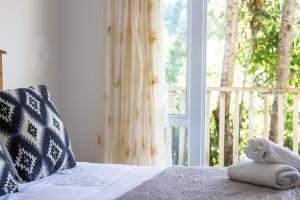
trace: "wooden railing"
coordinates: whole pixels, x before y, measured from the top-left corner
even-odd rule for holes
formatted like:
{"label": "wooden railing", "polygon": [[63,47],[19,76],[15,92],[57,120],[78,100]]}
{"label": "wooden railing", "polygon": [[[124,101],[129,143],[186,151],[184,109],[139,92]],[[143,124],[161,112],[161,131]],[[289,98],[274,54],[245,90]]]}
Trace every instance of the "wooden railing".
{"label": "wooden railing", "polygon": [[232,104],[233,108],[233,151],[233,163],[236,163],[239,159],[239,147],[240,109],[240,95],[248,93],[248,103],[248,138],[253,138],[254,114],[256,104],[254,107],[254,95],[262,95],[263,101],[263,128],[261,137],[268,138],[269,134],[269,121],[270,117],[269,110],[270,107],[269,102],[269,96],[276,94],[278,98],[278,122],[277,126],[278,132],[278,136],[277,140],[279,145],[283,145],[284,121],[284,112],[285,96],[288,94],[292,95],[294,100],[293,109],[293,151],[298,153],[298,129],[299,123],[298,118],[299,112],[298,107],[300,88],[288,88],[284,89],[266,88],[255,88],[227,87],[208,87],[206,95],[206,119],[205,142],[205,165],[209,166],[210,144],[210,131],[211,123],[210,125],[211,102],[210,98],[212,93],[214,92],[218,93],[219,97],[219,105],[220,109],[219,116],[219,131],[218,129],[219,137],[219,166],[223,166],[224,164],[225,120],[225,93],[231,93]]}
{"label": "wooden railing", "polygon": [[[269,88],[253,87],[249,88],[237,87],[207,87],[206,100],[206,112],[205,121],[206,125],[205,136],[205,155],[204,164],[209,167],[210,151],[210,146],[211,122],[210,118],[212,111],[217,105],[219,102],[220,113],[219,111],[218,134],[219,140],[218,148],[219,166],[224,166],[225,125],[225,93],[231,93],[231,107],[230,111],[232,122],[232,134],[233,138],[232,153],[233,162],[236,163],[239,159],[239,147],[240,149],[239,139],[241,131],[250,138],[257,136],[265,138],[269,138],[270,111],[272,104],[271,104],[275,94],[278,96],[278,122],[277,126],[278,132],[278,144],[283,145],[285,113],[286,97],[288,93],[293,99],[292,112],[292,131],[293,151],[298,153],[299,129],[299,100],[300,88],[289,88],[283,89]],[[174,98],[174,94],[178,96],[176,98],[177,114],[186,113],[186,88],[182,87],[171,87],[169,90],[169,111],[173,109],[174,111],[174,101],[170,101],[170,98]],[[181,127],[177,127],[176,131],[178,131],[178,148],[177,156],[178,164],[185,164],[184,152],[186,144],[186,130],[184,126]],[[248,114],[247,127],[246,129],[240,130],[240,103],[242,98]],[[169,141],[172,141],[172,138],[175,128],[170,126],[168,130]],[[259,121],[259,130],[257,130],[257,124],[254,124],[257,117],[257,113],[259,113],[261,121]]]}
{"label": "wooden railing", "polygon": [[[237,87],[207,87],[206,100],[206,112],[205,121],[206,125],[205,136],[205,155],[204,164],[209,167],[210,151],[210,145],[211,123],[210,118],[212,110],[216,107],[218,101],[220,110],[219,114],[218,135],[218,150],[219,166],[224,166],[225,125],[225,93],[231,93],[231,106],[230,113],[232,120],[232,133],[233,137],[232,154],[233,162],[236,163],[239,159],[239,139],[241,131],[250,138],[257,136],[265,138],[269,138],[270,110],[272,105],[271,104],[275,94],[278,96],[278,122],[277,126],[278,132],[278,144],[283,146],[283,139],[285,115],[284,104],[286,104],[286,97],[288,93],[293,98],[292,113],[292,131],[293,151],[298,153],[299,129],[298,130],[299,120],[298,116],[299,112],[298,104],[299,100],[300,88],[288,88],[282,89],[253,87],[249,88]],[[177,150],[176,155],[177,164],[181,165],[186,163],[185,150],[186,146],[186,127],[183,125],[179,126],[171,125],[168,130],[169,141],[172,141],[175,132],[177,131],[178,142],[175,146]],[[169,111],[173,111],[175,114],[184,115],[186,112],[186,87],[171,87],[169,90],[169,102],[174,103],[169,105]],[[248,114],[247,129],[240,130],[240,105],[242,98]],[[259,114],[261,119],[258,123],[260,124],[258,131],[255,122],[255,117],[257,117],[257,113],[255,113],[258,109],[259,106]],[[258,107],[256,100],[260,99]]]}

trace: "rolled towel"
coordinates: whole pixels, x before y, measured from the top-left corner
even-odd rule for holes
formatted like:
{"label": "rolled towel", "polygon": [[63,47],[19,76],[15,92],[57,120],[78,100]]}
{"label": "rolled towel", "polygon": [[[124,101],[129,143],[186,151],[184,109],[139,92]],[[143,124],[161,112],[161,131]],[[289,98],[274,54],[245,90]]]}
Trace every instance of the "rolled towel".
{"label": "rolled towel", "polygon": [[248,145],[245,149],[244,151],[248,158],[261,163],[271,163],[284,164],[292,166],[300,170],[300,157],[296,154],[289,150],[283,147],[268,140],[261,138],[256,138],[252,139],[248,139]]}
{"label": "rolled towel", "polygon": [[254,161],[248,160],[242,160],[236,164],[229,167],[227,172],[230,179],[241,182],[249,183],[262,186],[269,187],[277,189],[287,189],[296,186],[300,183],[300,177],[299,173],[297,169],[291,166],[280,164],[270,164],[258,163]]}

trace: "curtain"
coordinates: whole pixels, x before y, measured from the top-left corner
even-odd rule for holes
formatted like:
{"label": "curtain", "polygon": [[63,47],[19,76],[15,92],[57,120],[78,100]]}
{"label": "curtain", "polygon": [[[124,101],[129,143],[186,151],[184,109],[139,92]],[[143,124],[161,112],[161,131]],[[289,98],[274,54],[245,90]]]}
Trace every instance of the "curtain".
{"label": "curtain", "polygon": [[165,72],[162,63],[161,38],[162,16],[160,0],[107,0],[107,22],[106,26],[107,30],[106,37],[106,88],[105,105],[106,111],[105,116],[106,120],[105,125],[105,161],[108,163],[120,163],[142,165],[158,165],[169,164],[171,158],[169,145],[166,141],[165,121],[164,90],[164,76]]}

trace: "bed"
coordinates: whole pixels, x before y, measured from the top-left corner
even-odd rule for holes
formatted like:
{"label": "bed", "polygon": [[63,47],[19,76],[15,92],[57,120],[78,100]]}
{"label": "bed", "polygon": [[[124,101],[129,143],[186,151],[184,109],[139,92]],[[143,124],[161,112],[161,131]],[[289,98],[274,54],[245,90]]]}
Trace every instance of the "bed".
{"label": "bed", "polygon": [[136,199],[168,199],[172,200],[183,199],[211,199],[215,200],[228,199],[235,199],[233,200],[245,199],[296,200],[300,199],[300,187],[287,190],[276,190],[263,187],[240,183],[229,180],[226,174],[226,168],[200,167],[186,167],[176,166],[168,168],[110,164],[99,164],[78,162],[76,167],[58,172],[45,178],[20,185],[19,192],[0,197],[0,200],[82,200],[100,200],[121,199],[125,200]]}
{"label": "bed", "polygon": [[[68,135],[53,103],[49,92],[46,87],[41,85],[36,87],[22,88],[11,91],[0,92],[0,145],[0,189],[1,195],[0,200],[106,200],[117,199],[121,200],[166,199],[175,200],[186,199],[211,199],[215,200],[228,199],[232,200],[245,199],[278,199],[295,200],[300,199],[300,187],[284,190],[277,190],[229,180],[226,168],[208,167],[185,167],[181,166],[165,167],[154,167],[111,164],[100,164],[80,162],[75,162]],[[5,52],[0,50],[0,75],[2,70],[1,57]],[[0,89],[2,89],[2,75],[0,81]]]}

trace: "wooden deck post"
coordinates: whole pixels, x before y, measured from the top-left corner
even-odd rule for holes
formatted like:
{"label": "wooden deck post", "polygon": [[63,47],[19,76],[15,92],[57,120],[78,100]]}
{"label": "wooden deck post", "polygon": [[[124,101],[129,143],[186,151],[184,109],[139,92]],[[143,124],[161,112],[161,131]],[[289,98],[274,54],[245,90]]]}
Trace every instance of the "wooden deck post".
{"label": "wooden deck post", "polygon": [[278,139],[277,137],[278,142],[277,143],[281,146],[283,146],[284,124],[284,94],[282,93],[278,93],[278,103],[277,101],[278,107]]}
{"label": "wooden deck post", "polygon": [[253,100],[254,101],[253,91],[250,91],[249,94],[249,123],[248,138],[252,138],[253,136],[253,126],[254,110]]}
{"label": "wooden deck post", "polygon": [[210,100],[211,92],[209,91],[207,91],[206,98],[206,114],[205,118],[206,122],[205,137],[205,155],[204,164],[205,166],[209,166],[210,149]]}
{"label": "wooden deck post", "polygon": [[293,152],[297,154],[298,154],[298,136],[299,130],[298,131],[299,122],[299,118],[298,120],[299,114],[299,110],[298,105],[299,103],[298,94],[293,94],[294,103],[293,116]]}
{"label": "wooden deck post", "polygon": [[240,123],[239,116],[240,112],[239,110],[240,106],[239,101],[239,93],[237,90],[235,93],[235,100],[234,98],[235,103],[234,118],[233,135],[233,164],[237,163],[239,159],[239,121]]}
{"label": "wooden deck post", "polygon": [[2,76],[3,72],[2,74],[3,70],[2,72],[3,67],[2,69],[3,65],[2,60],[2,55],[5,54],[6,54],[6,52],[0,49],[0,90],[3,90],[3,74]]}
{"label": "wooden deck post", "polygon": [[220,103],[219,122],[219,166],[222,167],[224,166],[224,155],[225,131],[225,92],[221,92],[220,95]]}
{"label": "wooden deck post", "polygon": [[269,128],[268,129],[269,122],[269,101],[268,97],[269,97],[268,93],[264,93],[264,122],[263,137],[266,139],[268,139],[269,133],[268,134]]}

